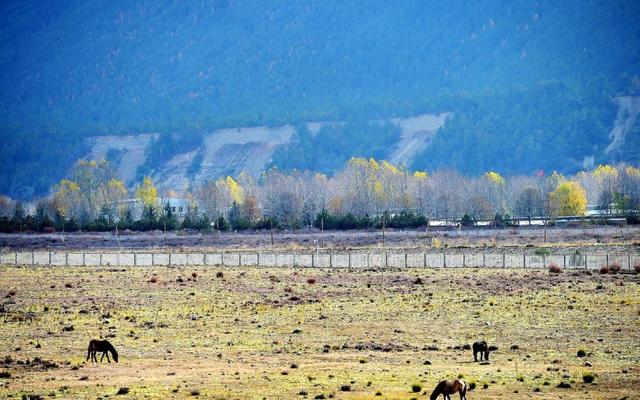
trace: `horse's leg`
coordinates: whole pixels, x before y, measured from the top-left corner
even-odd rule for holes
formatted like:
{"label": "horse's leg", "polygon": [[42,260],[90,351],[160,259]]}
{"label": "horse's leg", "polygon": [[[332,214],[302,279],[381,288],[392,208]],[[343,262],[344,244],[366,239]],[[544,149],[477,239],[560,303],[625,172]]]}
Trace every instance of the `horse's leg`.
{"label": "horse's leg", "polygon": [[105,354],[109,363],[111,362],[109,356],[108,352],[109,351],[105,352]]}
{"label": "horse's leg", "polygon": [[97,351],[94,349],[92,352],[92,358],[93,362],[97,363],[98,362],[97,357]]}
{"label": "horse's leg", "polygon": [[87,355],[85,362],[88,361],[89,361],[90,356],[91,352],[91,348],[89,346],[88,350]]}
{"label": "horse's leg", "polygon": [[102,362],[106,353],[107,352],[103,352],[101,358],[100,357],[100,362]]}

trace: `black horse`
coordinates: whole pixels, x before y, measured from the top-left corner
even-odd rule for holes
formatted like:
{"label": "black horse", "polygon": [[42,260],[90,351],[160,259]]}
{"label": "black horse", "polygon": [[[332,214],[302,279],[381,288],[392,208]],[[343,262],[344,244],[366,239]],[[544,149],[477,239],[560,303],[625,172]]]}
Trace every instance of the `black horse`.
{"label": "black horse", "polygon": [[488,346],[486,341],[476,341],[472,346],[474,358],[475,361],[478,361],[477,356],[479,352],[480,356],[480,360],[489,361],[489,353],[499,349],[495,346]]}
{"label": "black horse", "polygon": [[97,362],[96,352],[103,352],[100,361],[101,363],[106,354],[108,362],[111,363],[108,353],[111,352],[113,358],[116,363],[118,362],[118,354],[113,345],[109,341],[105,340],[98,340],[94,339],[89,342],[87,357],[86,360],[87,362],[91,356],[92,362]]}

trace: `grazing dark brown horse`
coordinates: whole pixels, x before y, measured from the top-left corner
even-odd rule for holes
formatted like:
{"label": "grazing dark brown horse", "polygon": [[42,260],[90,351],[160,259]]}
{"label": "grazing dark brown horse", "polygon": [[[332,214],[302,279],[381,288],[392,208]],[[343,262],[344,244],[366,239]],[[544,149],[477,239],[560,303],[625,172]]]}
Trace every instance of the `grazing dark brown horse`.
{"label": "grazing dark brown horse", "polygon": [[118,362],[118,354],[113,345],[109,341],[105,340],[98,340],[94,339],[89,342],[87,357],[86,360],[87,362],[91,356],[92,362],[97,362],[96,352],[102,352],[102,355],[100,361],[101,363],[106,354],[106,356],[109,363],[111,362],[109,358],[108,352],[111,352],[113,358],[116,363]]}
{"label": "grazing dark brown horse", "polygon": [[436,387],[430,396],[430,400],[436,400],[438,396],[442,394],[445,400],[450,400],[450,395],[459,392],[461,400],[467,400],[466,393],[468,387],[466,382],[461,379],[456,379],[454,380],[445,380],[440,382]]}

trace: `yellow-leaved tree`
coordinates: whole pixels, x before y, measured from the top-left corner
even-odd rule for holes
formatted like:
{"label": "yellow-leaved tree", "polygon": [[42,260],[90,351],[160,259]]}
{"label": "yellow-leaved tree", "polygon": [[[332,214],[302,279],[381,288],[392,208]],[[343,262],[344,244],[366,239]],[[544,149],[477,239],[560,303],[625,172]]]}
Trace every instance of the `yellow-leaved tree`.
{"label": "yellow-leaved tree", "polygon": [[413,176],[418,180],[423,180],[427,179],[428,175],[427,172],[423,171],[415,171]]}
{"label": "yellow-leaved tree", "polygon": [[227,176],[225,182],[231,198],[231,200],[239,204],[242,204],[244,199],[244,192],[241,186],[231,177]]}
{"label": "yellow-leaved tree", "polygon": [[559,216],[584,215],[586,213],[587,201],[586,192],[580,184],[574,181],[566,181],[558,184],[556,188],[549,196],[550,206],[552,215]]}
{"label": "yellow-leaved tree", "polygon": [[484,175],[488,180],[494,184],[501,186],[505,186],[505,180],[499,173],[491,171],[489,171],[484,174]]}
{"label": "yellow-leaved tree", "polygon": [[145,207],[155,207],[157,202],[158,191],[150,177],[145,176],[141,185],[138,186],[135,191],[136,197],[143,203]]}
{"label": "yellow-leaved tree", "polygon": [[60,182],[54,195],[54,200],[58,213],[65,218],[70,219],[72,218],[77,220],[80,215],[81,205],[82,199],[79,185],[74,181],[63,179]]}

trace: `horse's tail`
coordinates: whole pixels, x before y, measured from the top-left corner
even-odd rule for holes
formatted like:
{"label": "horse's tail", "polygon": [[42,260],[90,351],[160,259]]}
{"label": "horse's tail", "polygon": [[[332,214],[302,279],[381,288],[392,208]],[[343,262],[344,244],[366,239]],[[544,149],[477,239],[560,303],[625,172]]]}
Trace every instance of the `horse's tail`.
{"label": "horse's tail", "polygon": [[94,342],[90,341],[88,346],[87,355],[86,361],[88,361],[90,357],[91,352],[93,343]]}
{"label": "horse's tail", "polygon": [[460,379],[461,385],[462,383],[462,387],[461,391],[462,397],[466,398],[467,384],[465,380]]}
{"label": "horse's tail", "polygon": [[437,384],[434,390],[431,394],[430,396],[430,400],[436,400],[440,393],[441,382]]}

